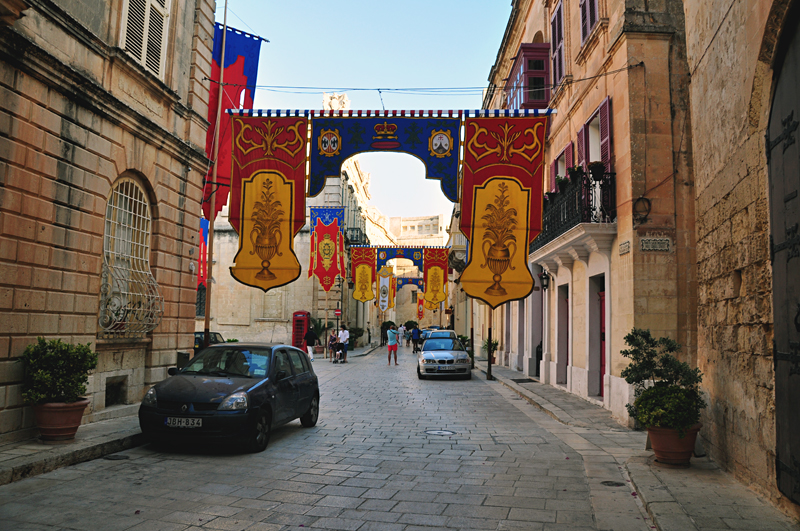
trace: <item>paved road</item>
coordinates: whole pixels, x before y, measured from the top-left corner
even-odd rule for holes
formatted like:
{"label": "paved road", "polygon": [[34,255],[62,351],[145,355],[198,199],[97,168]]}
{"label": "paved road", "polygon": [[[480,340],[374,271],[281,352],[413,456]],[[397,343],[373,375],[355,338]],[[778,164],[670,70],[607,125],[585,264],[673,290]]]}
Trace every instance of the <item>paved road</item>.
{"label": "paved road", "polygon": [[[643,447],[643,435],[603,425],[598,429],[563,426],[498,384],[475,377],[470,381],[418,381],[410,348],[400,349],[400,366],[387,366],[383,350],[338,366],[319,359],[314,364],[321,381],[321,422],[313,429],[303,429],[297,421],[274,431],[268,450],[259,454],[241,454],[216,451],[168,451],[148,446],[122,452],[126,460],[99,459],[0,487],[0,529],[29,530],[77,529],[84,530],[262,530],[333,529],[350,530],[481,529],[580,530],[611,529],[618,531],[651,529],[618,463]],[[453,435],[429,435],[426,430],[451,430]]]}

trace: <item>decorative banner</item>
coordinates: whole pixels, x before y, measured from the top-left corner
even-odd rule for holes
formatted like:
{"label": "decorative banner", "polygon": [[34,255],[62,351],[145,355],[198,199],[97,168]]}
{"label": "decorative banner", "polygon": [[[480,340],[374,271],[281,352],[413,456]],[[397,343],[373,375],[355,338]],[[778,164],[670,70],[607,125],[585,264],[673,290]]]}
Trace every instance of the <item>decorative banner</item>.
{"label": "decorative banner", "polygon": [[383,266],[378,273],[378,289],[379,293],[378,300],[378,306],[381,311],[384,312],[390,307],[391,287],[391,280],[393,272],[391,267]]}
{"label": "decorative banner", "polygon": [[424,302],[424,307],[425,309],[434,311],[439,309],[440,305],[440,303],[432,303],[426,300]]}
{"label": "decorative banner", "polygon": [[231,215],[230,221],[239,234],[239,248],[230,271],[233,277],[244,284],[260,288],[265,291],[291,282],[299,277],[302,269],[294,252],[294,237],[305,224],[305,207],[304,178],[307,119],[301,117],[273,118],[234,116],[232,120],[233,136],[233,183],[241,183],[241,193],[234,186],[234,194],[231,199],[231,213],[237,212],[238,216]]}
{"label": "decorative banner", "polygon": [[391,278],[390,287],[389,304],[389,308],[394,308],[395,306],[397,287],[397,277],[393,276]]}
{"label": "decorative banner", "polygon": [[330,208],[311,207],[310,212],[310,224],[312,228],[310,252],[310,264],[308,277],[316,276],[325,292],[329,292],[335,282],[337,275],[345,277],[346,273],[344,261],[344,238],[340,228],[343,224],[344,216],[344,207]]}
{"label": "decorative banner", "polygon": [[207,248],[209,228],[209,220],[201,218],[200,221],[199,240],[198,273],[198,289],[200,285],[205,286],[207,277],[207,263],[208,253]]}
{"label": "decorative banner", "polygon": [[447,300],[447,277],[449,249],[443,249],[427,248],[423,250],[424,258],[424,272],[423,276],[426,287],[425,300],[431,303],[439,303]]}
{"label": "decorative banner", "polygon": [[424,264],[423,259],[423,248],[397,247],[377,247],[378,252],[377,259],[377,268],[379,269],[388,263],[386,261],[397,258],[403,258],[411,260],[415,266],[422,270]]}
{"label": "decorative banner", "polygon": [[351,113],[337,117],[313,118],[312,131],[309,184],[309,196],[316,196],[322,191],[328,176],[339,176],[342,163],[348,158],[358,153],[374,151],[403,152],[416,156],[426,166],[426,178],[440,180],[443,193],[452,202],[458,202],[458,191],[457,187],[460,132],[460,119],[445,117],[407,117],[403,111],[396,117],[397,111],[393,111],[394,116],[361,116],[361,110],[355,117]]}
{"label": "decorative banner", "polygon": [[462,183],[460,229],[469,240],[469,262],[461,276],[461,284],[468,295],[483,301],[493,308],[505,302],[524,298],[533,290],[534,282],[527,264],[527,250],[531,241],[540,233],[542,221],[543,175],[543,149],[547,118],[541,117],[497,118],[468,118],[465,123],[465,147]]}
{"label": "decorative banner", "polygon": [[417,303],[417,314],[418,320],[422,320],[424,316],[424,295],[426,295],[422,292],[418,292]]}
{"label": "decorative banner", "polygon": [[[224,67],[223,109],[238,108],[244,92],[243,109],[252,109],[260,54],[261,38],[244,33],[229,27],[225,39],[225,66],[221,65],[222,51],[223,25],[216,23],[214,33],[210,85],[208,105],[208,118],[209,124],[206,141],[206,154],[209,159],[213,158],[214,135],[216,130],[218,102],[220,95],[220,69]],[[226,112],[220,116],[218,165],[217,172],[217,189],[215,199],[215,215],[227,204],[231,178],[231,138],[230,117]],[[210,198],[212,190],[210,179],[213,169],[213,162],[204,180],[204,189],[202,209],[205,218],[210,220]]]}
{"label": "decorative banner", "polygon": [[372,291],[372,285],[375,278],[376,266],[376,249],[371,247],[363,247],[351,246],[350,251],[352,278],[354,284],[353,295],[353,299],[363,302],[374,299],[376,294]]}
{"label": "decorative banner", "polygon": [[397,277],[397,290],[401,289],[404,285],[412,285],[419,286],[420,290],[424,289],[424,283],[423,278],[419,278]]}

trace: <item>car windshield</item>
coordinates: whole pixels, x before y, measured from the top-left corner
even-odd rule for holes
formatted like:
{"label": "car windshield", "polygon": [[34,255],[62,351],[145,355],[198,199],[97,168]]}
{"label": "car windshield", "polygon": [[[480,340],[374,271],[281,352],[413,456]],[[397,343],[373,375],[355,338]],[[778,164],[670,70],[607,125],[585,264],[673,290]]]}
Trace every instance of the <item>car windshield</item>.
{"label": "car windshield", "polygon": [[423,347],[423,351],[461,351],[466,350],[457,339],[447,338],[431,338],[426,341]]}
{"label": "car windshield", "polygon": [[270,349],[222,348],[208,348],[191,360],[190,364],[185,367],[181,374],[194,374],[203,375],[263,378],[268,374]]}

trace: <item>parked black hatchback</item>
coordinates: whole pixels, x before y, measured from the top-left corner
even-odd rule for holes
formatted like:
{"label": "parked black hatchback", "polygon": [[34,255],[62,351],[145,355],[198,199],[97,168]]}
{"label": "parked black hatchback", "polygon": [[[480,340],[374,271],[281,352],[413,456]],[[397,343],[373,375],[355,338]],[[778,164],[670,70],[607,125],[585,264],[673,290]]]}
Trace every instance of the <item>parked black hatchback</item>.
{"label": "parked black hatchback", "polygon": [[224,343],[207,347],[183,369],[169,368],[170,377],[154,386],[146,393],[139,410],[139,420],[142,431],[150,440],[168,442],[223,441],[235,440],[243,442],[248,451],[262,452],[267,446],[272,428],[299,418],[303,426],[312,427],[317,423],[319,410],[319,392],[318,379],[305,352],[292,346],[258,344]]}

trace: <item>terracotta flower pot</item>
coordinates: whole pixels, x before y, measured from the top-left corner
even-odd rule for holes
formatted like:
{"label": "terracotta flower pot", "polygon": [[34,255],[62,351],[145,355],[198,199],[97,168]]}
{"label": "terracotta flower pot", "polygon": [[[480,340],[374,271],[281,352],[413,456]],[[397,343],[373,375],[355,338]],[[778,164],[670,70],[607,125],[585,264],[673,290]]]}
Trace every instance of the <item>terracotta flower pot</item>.
{"label": "terracotta flower pot", "polygon": [[685,437],[681,438],[679,436],[678,430],[669,428],[651,427],[647,428],[652,448],[654,452],[656,459],[659,463],[688,466],[694,450],[697,435],[703,424],[698,423],[687,430]]}
{"label": "terracotta flower pot", "polygon": [[47,441],[66,441],[74,439],[77,430],[80,425],[84,410],[90,403],[88,399],[84,399],[71,403],[46,403],[34,406],[33,409],[42,440]]}

